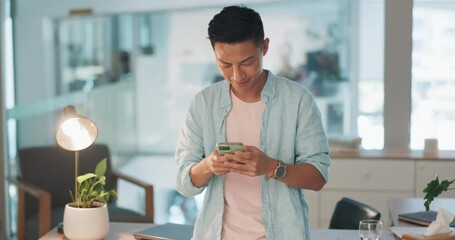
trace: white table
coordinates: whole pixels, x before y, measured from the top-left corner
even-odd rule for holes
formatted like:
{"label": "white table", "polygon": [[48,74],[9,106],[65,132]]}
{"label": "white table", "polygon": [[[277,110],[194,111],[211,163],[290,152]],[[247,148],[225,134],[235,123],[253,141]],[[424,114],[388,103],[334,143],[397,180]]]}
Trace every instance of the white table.
{"label": "white table", "polygon": [[[110,222],[110,231],[104,240],[134,240],[134,237],[132,233],[145,229],[153,225],[152,224],[140,223],[130,223]],[[311,240],[350,240],[359,239],[358,230],[341,230],[319,229],[311,229]],[[57,232],[57,228],[54,228],[48,233],[39,240],[62,240],[66,239],[63,234]],[[382,240],[396,240],[391,232],[385,232],[383,235]]]}

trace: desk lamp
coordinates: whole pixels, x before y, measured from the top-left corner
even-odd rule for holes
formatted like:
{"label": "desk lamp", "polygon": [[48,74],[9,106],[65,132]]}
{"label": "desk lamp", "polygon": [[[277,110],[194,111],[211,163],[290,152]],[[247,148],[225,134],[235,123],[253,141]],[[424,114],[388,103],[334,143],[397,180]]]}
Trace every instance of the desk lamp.
{"label": "desk lamp", "polygon": [[[98,130],[94,122],[89,119],[83,115],[77,114],[75,107],[72,105],[68,105],[63,108],[63,118],[58,127],[56,134],[56,138],[58,145],[64,149],[75,152],[75,198],[77,202],[78,200],[77,181],[78,171],[79,151],[84,149],[88,147],[93,144],[98,134]],[[78,201],[75,205],[79,206]]]}

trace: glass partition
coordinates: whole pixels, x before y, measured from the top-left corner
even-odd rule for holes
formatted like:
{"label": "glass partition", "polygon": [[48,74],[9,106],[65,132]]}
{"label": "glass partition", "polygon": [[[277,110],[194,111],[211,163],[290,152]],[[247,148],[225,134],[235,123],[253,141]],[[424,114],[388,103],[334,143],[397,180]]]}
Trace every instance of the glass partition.
{"label": "glass partition", "polygon": [[270,49],[264,60],[265,68],[272,70],[275,74],[284,76],[305,86],[316,99],[321,112],[325,128],[329,136],[355,135],[350,124],[352,118],[350,108],[351,94],[346,93],[355,82],[350,75],[351,65],[349,53],[351,48],[349,27],[350,17],[350,6],[347,1],[327,1],[323,2],[311,1],[298,1],[285,4],[260,5],[256,8],[261,14],[264,24],[266,34],[271,40]]}
{"label": "glass partition", "polygon": [[436,138],[439,143],[439,149],[444,149],[446,150],[455,149],[455,142],[453,138],[455,131],[455,44],[455,2],[451,1],[440,1],[433,3],[426,1],[415,1],[413,12],[412,86],[411,140],[410,145],[412,149],[424,149],[424,143],[426,138]]}
{"label": "glass partition", "polygon": [[119,81],[131,79],[130,56],[133,49],[133,25],[132,21],[133,17],[130,13],[116,16],[76,17],[65,19],[59,19],[55,21],[55,25],[57,38],[57,51],[56,62],[58,75],[57,79],[58,91],[59,95],[77,91],[89,91],[94,87],[105,84]]}
{"label": "glass partition", "polygon": [[[93,16],[77,16],[55,19],[54,24],[56,43],[55,63],[56,67],[56,97],[84,91],[94,96],[93,89],[124,81],[134,81],[131,86],[134,96],[129,109],[136,115],[135,126],[139,152],[150,152],[173,153],[178,132],[190,101],[196,92],[208,85],[221,79],[214,60],[212,49],[206,36],[207,25],[213,15],[218,12],[220,8],[196,8],[192,9]],[[315,97],[320,108],[325,127],[329,136],[357,136],[357,130],[354,123],[356,119],[353,102],[356,98],[357,79],[351,73],[356,71],[356,66],[351,64],[352,43],[351,6],[347,0],[339,1],[330,0],[326,1],[288,1],[284,3],[258,3],[249,5],[261,13],[264,23],[266,36],[271,39],[271,47],[264,61],[264,66],[276,74],[285,76],[307,87]],[[94,108],[94,112],[103,110]]]}

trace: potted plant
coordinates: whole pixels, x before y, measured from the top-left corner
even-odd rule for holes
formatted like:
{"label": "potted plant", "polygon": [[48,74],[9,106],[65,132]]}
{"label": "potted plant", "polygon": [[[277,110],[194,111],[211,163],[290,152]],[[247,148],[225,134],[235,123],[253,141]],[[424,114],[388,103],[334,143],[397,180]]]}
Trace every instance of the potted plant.
{"label": "potted plant", "polygon": [[425,199],[424,205],[426,209],[426,211],[428,211],[431,203],[434,199],[445,191],[451,190],[455,190],[455,188],[449,188],[451,184],[455,182],[455,179],[450,181],[448,180],[439,181],[439,179],[437,175],[436,178],[428,183],[426,188],[422,191],[425,193],[424,199]]}
{"label": "potted plant", "polygon": [[70,193],[74,201],[65,205],[63,226],[65,236],[69,239],[76,239],[80,240],[87,239],[103,239],[107,234],[109,230],[109,218],[106,204],[111,196],[117,198],[117,194],[115,190],[106,191],[104,188],[107,159],[102,159],[97,165],[95,169],[95,173],[87,173],[77,177],[77,193],[75,198],[71,190]]}

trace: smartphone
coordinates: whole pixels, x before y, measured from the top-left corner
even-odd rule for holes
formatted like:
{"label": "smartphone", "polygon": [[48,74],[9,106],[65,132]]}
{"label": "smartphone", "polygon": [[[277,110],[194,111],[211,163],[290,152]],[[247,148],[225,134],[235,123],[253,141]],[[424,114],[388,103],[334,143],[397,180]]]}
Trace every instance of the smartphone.
{"label": "smartphone", "polygon": [[237,142],[221,142],[216,144],[217,152],[218,150],[219,155],[223,155],[227,153],[232,154],[233,154],[237,151],[244,151],[245,149],[245,145],[244,147],[243,143]]}

